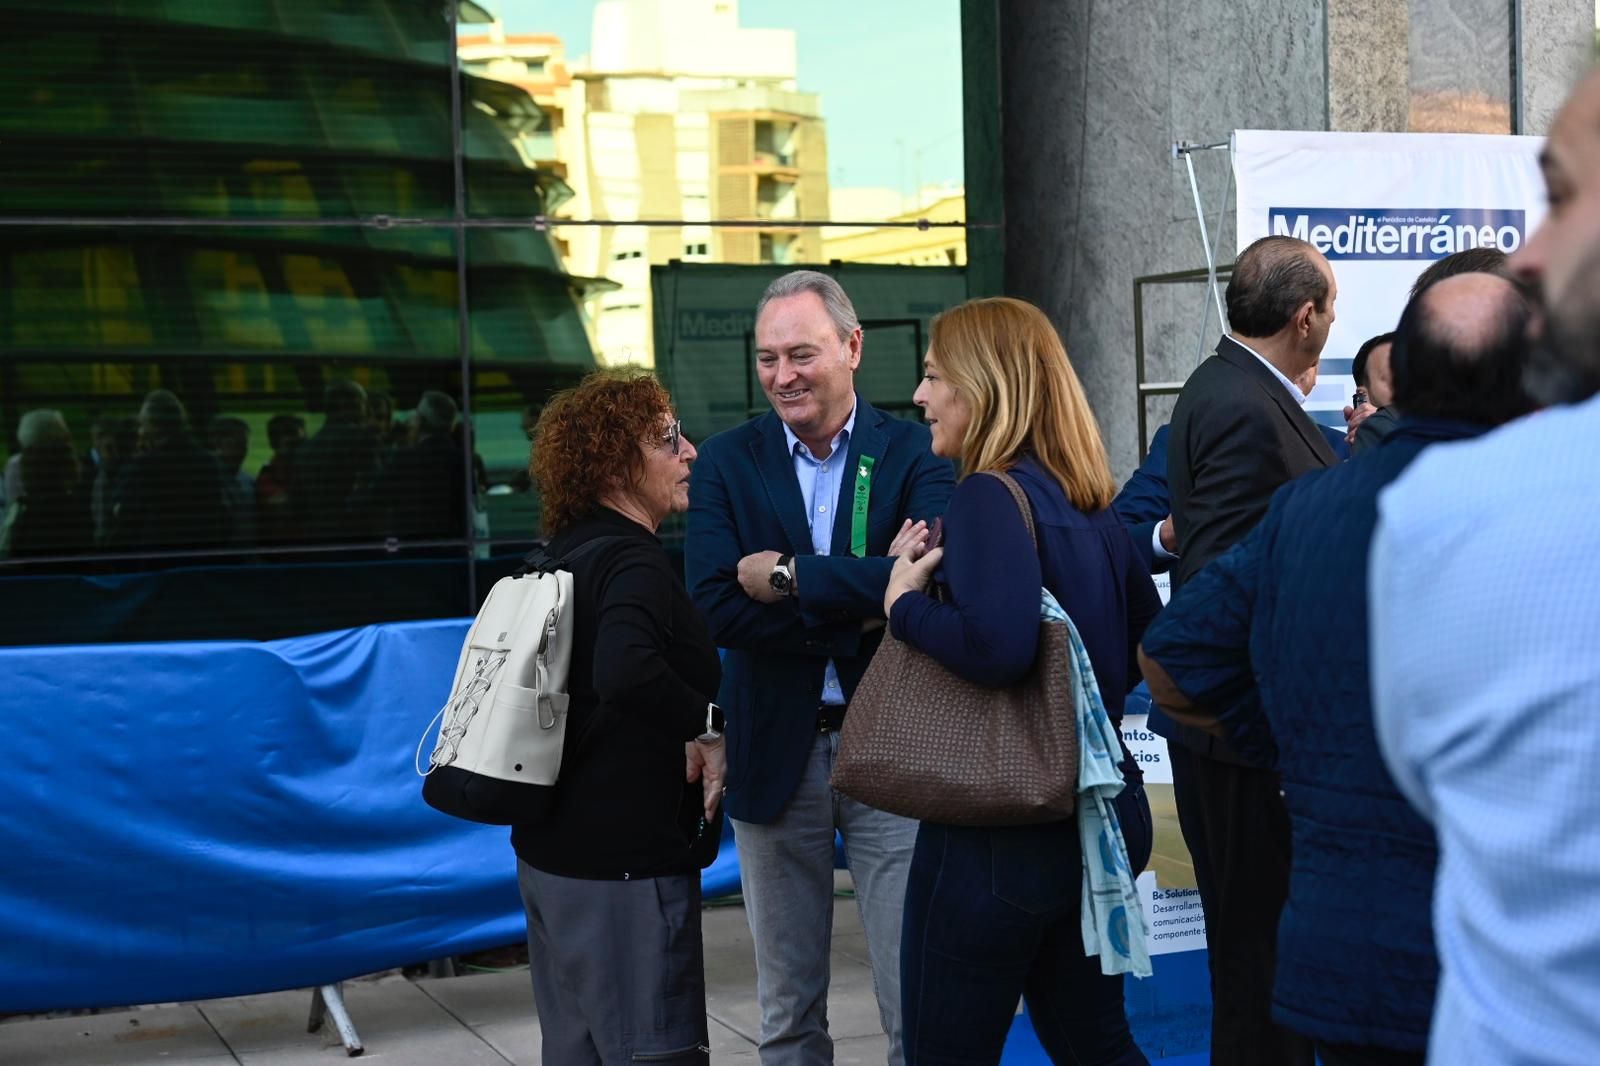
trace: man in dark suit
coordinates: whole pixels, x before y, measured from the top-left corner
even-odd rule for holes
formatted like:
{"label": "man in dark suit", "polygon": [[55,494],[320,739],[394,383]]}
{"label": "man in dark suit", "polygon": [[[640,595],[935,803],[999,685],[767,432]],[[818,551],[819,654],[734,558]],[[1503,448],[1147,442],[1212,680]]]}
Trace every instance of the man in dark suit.
{"label": "man in dark suit", "polygon": [[758,303],[755,330],[759,378],[774,411],[705,441],[692,475],[685,572],[692,596],[726,654],[720,701],[725,706],[728,743],[727,810],[733,821],[757,963],[762,1020],[760,1053],[764,1066],[832,1063],[826,1020],[835,830],[841,832],[867,937],[879,1007],[893,1064],[900,1064],[899,929],[916,822],[865,807],[833,791],[828,782],[850,698],[882,636],[882,602],[894,555],[927,538],[922,522],[941,515],[955,483],[949,462],[933,457],[927,428],[877,412],[854,392],[853,374],[861,359],[862,332],[848,297],[831,277],[798,270],[775,280]]}
{"label": "man in dark suit", "polygon": [[307,542],[349,540],[373,536],[372,523],[355,505],[380,471],[381,445],[366,419],[366,391],[356,382],[341,378],[330,383],[324,391],[325,422],[321,429],[297,449],[289,505],[300,536]]}
{"label": "man in dark suit", "polygon": [[159,388],[147,395],[138,414],[140,453],[124,467],[112,492],[108,545],[115,549],[221,548],[228,544],[233,531],[226,503],[225,477],[216,459],[192,439],[185,407],[174,393]]}
{"label": "man in dark suit", "polygon": [[[1231,331],[1185,384],[1174,409],[1169,447],[1169,480],[1180,555],[1173,568],[1173,595],[1206,564],[1242,539],[1263,516],[1272,493],[1286,481],[1339,461],[1326,438],[1302,408],[1306,394],[1294,382],[1315,368],[1335,316],[1336,281],[1327,260],[1308,243],[1282,236],[1258,239],[1239,256],[1225,295]],[[1275,773],[1217,737],[1152,714],[1151,728],[1168,737],[1180,825],[1192,858],[1205,915],[1213,992],[1212,1060],[1217,1063],[1286,1066],[1313,1061],[1309,1041],[1273,1024],[1269,1014],[1278,919],[1287,891],[1290,828]]]}
{"label": "man in dark suit", "polygon": [[[1167,452],[1170,424],[1164,424],[1156,430],[1145,459],[1124,484],[1112,504],[1134,541],[1136,552],[1152,574],[1166,573],[1177,558],[1177,539],[1171,512],[1171,499],[1167,476]],[[1350,457],[1351,451],[1344,434],[1333,428],[1319,423],[1318,427],[1341,462]],[[1304,391],[1316,385],[1314,372]]]}

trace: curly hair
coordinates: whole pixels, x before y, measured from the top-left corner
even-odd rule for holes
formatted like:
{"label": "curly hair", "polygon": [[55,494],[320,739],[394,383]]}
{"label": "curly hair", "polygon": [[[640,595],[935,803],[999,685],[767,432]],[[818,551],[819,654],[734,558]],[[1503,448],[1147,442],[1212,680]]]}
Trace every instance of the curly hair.
{"label": "curly hair", "polygon": [[659,438],[663,419],[672,412],[670,395],[653,375],[639,370],[601,370],[587,376],[576,386],[558,393],[544,409],[534,430],[529,472],[542,497],[544,531],[552,535],[598,508],[602,497],[616,488],[638,484],[644,473],[644,456],[638,445]]}

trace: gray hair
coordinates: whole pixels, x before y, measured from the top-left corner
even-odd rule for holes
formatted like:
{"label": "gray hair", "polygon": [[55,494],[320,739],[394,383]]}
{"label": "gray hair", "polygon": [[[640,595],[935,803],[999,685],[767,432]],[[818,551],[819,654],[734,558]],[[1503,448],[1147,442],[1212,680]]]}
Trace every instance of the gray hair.
{"label": "gray hair", "polygon": [[70,442],[70,431],[62,413],[58,410],[50,409],[35,409],[24,413],[19,422],[18,439],[21,448],[33,448],[44,444]]}
{"label": "gray hair", "polygon": [[459,408],[450,396],[440,391],[429,390],[422,393],[416,406],[415,413],[421,427],[427,432],[448,432],[454,427]]}
{"label": "gray hair", "polygon": [[833,322],[840,340],[845,340],[861,326],[852,303],[842,287],[833,277],[814,270],[797,270],[780,276],[770,283],[757,303],[755,314],[758,320],[766,305],[772,301],[811,292],[819,297]]}
{"label": "gray hair", "polygon": [[157,389],[146,395],[140,411],[140,419],[153,434],[169,437],[183,434],[187,428],[187,412],[178,397],[169,390]]}

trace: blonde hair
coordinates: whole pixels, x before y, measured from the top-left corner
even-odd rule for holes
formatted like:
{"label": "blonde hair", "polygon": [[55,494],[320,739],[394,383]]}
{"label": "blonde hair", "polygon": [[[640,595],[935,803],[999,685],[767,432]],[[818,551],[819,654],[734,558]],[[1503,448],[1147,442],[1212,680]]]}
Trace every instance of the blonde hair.
{"label": "blonde hair", "polygon": [[941,376],[971,404],[971,415],[960,450],[964,474],[1008,469],[1028,453],[1056,479],[1076,509],[1089,514],[1109,507],[1117,491],[1097,423],[1062,343],[1048,318],[1037,307],[1019,299],[996,297],[969,301],[934,318],[929,351]]}

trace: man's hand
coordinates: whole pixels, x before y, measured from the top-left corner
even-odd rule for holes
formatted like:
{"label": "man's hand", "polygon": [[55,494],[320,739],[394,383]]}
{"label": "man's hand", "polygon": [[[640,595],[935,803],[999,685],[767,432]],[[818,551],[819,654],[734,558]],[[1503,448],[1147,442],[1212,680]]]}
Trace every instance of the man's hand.
{"label": "man's hand", "polygon": [[913,560],[917,559],[926,549],[929,536],[928,524],[924,521],[918,521],[914,523],[910,519],[906,519],[894,539],[887,553],[889,557],[909,556]]}
{"label": "man's hand", "polygon": [[704,816],[708,822],[712,820],[723,795],[726,769],[726,754],[724,741],[719,738],[715,743],[705,744],[698,741],[691,741],[686,744],[686,780],[691,783],[699,780],[702,785]]}
{"label": "man's hand", "polygon": [[773,551],[765,551],[745,556],[738,563],[738,580],[744,592],[752,599],[758,602],[770,604],[779,602],[783,597],[773,590],[770,581],[771,572],[781,557],[780,553]]}
{"label": "man's hand", "polygon": [[1173,516],[1169,514],[1163,521],[1159,528],[1160,543],[1167,552],[1174,555],[1178,555],[1178,543]]}
{"label": "man's hand", "polygon": [[1344,417],[1347,424],[1347,443],[1353,446],[1359,426],[1369,417],[1377,411],[1376,407],[1370,403],[1364,403],[1357,407],[1346,406],[1343,410]]}
{"label": "man's hand", "polygon": [[943,556],[943,546],[930,550],[914,561],[905,556],[897,558],[890,575],[884,599],[884,614],[887,619],[894,604],[905,592],[926,590],[931,583],[933,574]]}

